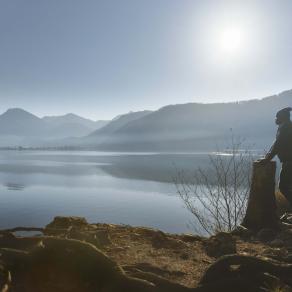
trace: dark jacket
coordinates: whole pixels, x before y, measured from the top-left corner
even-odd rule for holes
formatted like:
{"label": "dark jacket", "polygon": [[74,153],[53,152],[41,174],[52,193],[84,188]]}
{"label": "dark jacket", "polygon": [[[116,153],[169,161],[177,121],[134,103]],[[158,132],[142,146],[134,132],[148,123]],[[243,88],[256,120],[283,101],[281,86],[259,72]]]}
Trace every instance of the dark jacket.
{"label": "dark jacket", "polygon": [[279,126],[277,133],[276,140],[267,155],[268,159],[273,159],[277,154],[281,162],[292,162],[292,122],[288,121]]}

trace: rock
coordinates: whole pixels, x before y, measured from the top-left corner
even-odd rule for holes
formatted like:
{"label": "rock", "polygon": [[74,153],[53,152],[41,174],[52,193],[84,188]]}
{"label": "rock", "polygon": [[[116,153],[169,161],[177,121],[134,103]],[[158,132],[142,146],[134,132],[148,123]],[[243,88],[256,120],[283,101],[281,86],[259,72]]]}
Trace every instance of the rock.
{"label": "rock", "polygon": [[262,229],[258,232],[256,236],[258,240],[265,242],[271,241],[275,238],[276,234],[275,230],[267,228],[264,228]]}
{"label": "rock", "polygon": [[212,257],[218,257],[229,254],[235,254],[236,252],[236,241],[232,235],[232,234],[225,232],[220,232],[215,235],[216,236],[211,236],[210,238],[205,240],[204,245],[207,255],[211,256]]}
{"label": "rock", "polygon": [[79,227],[83,227],[87,225],[88,225],[88,223],[85,218],[81,217],[64,217],[58,216],[54,218],[52,222],[47,225],[46,228],[65,229],[67,229],[72,226]]}
{"label": "rock", "polygon": [[17,237],[15,236],[11,233],[5,233],[1,235],[0,236],[0,248],[10,248],[20,250],[29,250],[33,248],[38,246],[41,242],[41,237]]}
{"label": "rock", "polygon": [[44,232],[45,235],[64,235],[73,227],[75,227],[81,229],[85,227],[90,226],[87,222],[85,218],[81,217],[66,217],[56,216],[53,221],[46,226]]}
{"label": "rock", "polygon": [[272,247],[283,247],[284,245],[284,241],[278,238],[277,238],[273,240],[268,244]]}
{"label": "rock", "polygon": [[11,286],[12,291],[47,292],[55,291],[56,292],[66,291],[77,292],[104,291],[119,292],[121,291],[134,292],[140,291],[147,292],[153,291],[154,285],[149,282],[133,278],[126,276],[121,267],[92,245],[78,240],[56,238],[52,237],[42,237],[43,245],[29,252],[23,253],[21,257],[18,255],[19,251],[15,250],[1,250],[1,253],[7,253],[5,258],[13,257],[13,262],[10,266],[12,279]]}

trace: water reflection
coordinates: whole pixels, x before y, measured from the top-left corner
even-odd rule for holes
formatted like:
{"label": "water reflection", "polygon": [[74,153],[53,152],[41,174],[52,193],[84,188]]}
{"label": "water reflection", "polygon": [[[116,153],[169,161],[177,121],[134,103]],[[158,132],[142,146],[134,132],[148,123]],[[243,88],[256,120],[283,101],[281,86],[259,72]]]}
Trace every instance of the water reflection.
{"label": "water reflection", "polygon": [[8,183],[4,183],[4,185],[8,190],[13,191],[20,191],[24,189],[25,185],[17,183],[16,183],[6,182]]}
{"label": "water reflection", "polygon": [[56,215],[67,215],[84,216],[91,222],[103,222],[150,226],[170,232],[191,232],[187,224],[192,219],[190,214],[186,211],[181,200],[177,197],[176,190],[173,184],[173,178],[176,174],[177,169],[183,169],[191,171],[199,167],[208,167],[208,155],[200,153],[187,154],[127,153],[120,154],[114,153],[87,152],[27,151],[0,151],[0,228],[14,227],[19,225],[30,226],[42,226],[48,223]]}
{"label": "water reflection", "polygon": [[10,152],[8,157],[3,157],[3,152],[0,161],[0,173],[25,174],[56,174],[66,176],[85,176],[102,172],[115,177],[120,178],[147,180],[161,182],[172,182],[177,169],[193,170],[199,167],[206,167],[208,163],[208,154],[139,154],[136,153],[132,155],[128,154],[119,155],[115,154],[109,155],[103,155],[98,152],[95,155],[85,152],[84,157],[82,153],[78,152],[76,154],[63,152],[59,153],[38,153],[34,154],[30,152],[27,153],[21,152],[21,156],[18,152],[14,157]]}

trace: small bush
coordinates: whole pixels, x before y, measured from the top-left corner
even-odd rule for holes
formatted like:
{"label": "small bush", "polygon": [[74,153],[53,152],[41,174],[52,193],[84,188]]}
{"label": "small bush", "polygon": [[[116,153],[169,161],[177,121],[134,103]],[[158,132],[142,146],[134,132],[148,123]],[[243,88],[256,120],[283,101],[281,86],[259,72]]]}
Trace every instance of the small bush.
{"label": "small bush", "polygon": [[254,158],[251,151],[241,149],[247,149],[240,138],[236,139],[232,135],[231,146],[224,151],[218,151],[218,154],[213,155],[209,155],[210,168],[204,169],[199,168],[191,174],[184,171],[178,171],[175,180],[177,191],[185,206],[194,216],[194,222],[193,227],[198,233],[211,235],[220,232],[228,232],[233,230],[241,223],[245,214],[251,179],[252,162]]}

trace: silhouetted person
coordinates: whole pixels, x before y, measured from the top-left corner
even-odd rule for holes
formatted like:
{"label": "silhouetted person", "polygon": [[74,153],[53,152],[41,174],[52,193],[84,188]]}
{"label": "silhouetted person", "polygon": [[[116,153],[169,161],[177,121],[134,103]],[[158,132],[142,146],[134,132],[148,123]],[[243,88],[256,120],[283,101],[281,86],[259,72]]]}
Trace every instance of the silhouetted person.
{"label": "silhouetted person", "polygon": [[292,111],[292,108],[288,107],[281,110],[277,113],[275,122],[279,126],[278,129],[276,139],[274,143],[269,151],[266,155],[262,162],[269,161],[277,155],[280,160],[282,164],[282,171],[281,169],[279,188],[281,192],[286,198],[289,202],[292,208],[292,123],[290,119],[290,111]]}

